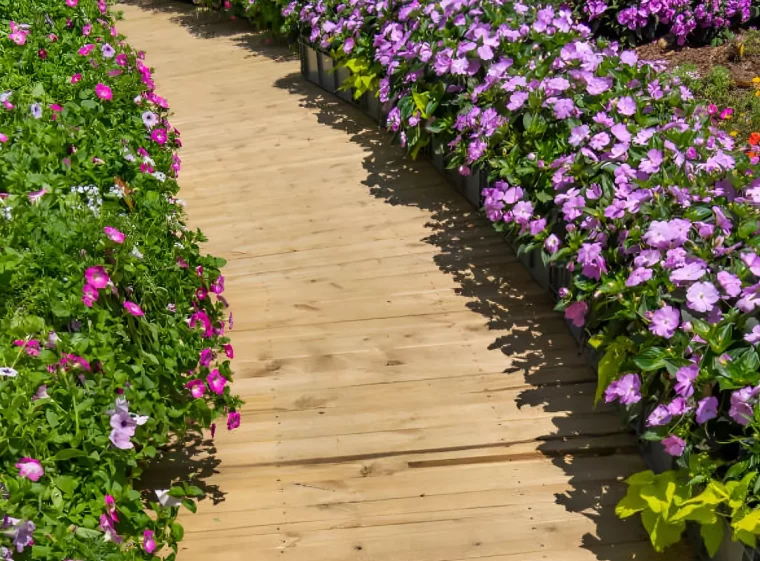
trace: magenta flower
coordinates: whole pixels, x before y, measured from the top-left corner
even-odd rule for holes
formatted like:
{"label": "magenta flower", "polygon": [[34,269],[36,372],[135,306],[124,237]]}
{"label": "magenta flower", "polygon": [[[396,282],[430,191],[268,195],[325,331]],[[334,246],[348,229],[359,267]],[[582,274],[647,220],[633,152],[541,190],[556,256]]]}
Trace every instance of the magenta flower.
{"label": "magenta flower", "polygon": [[575,327],[583,327],[587,313],[589,308],[587,302],[579,301],[570,305],[565,311],[565,318],[571,321]]}
{"label": "magenta flower", "polygon": [[78,2],[78,0],[65,0],[65,3],[67,7],[73,8],[77,6]]}
{"label": "magenta flower", "polygon": [[83,287],[83,293],[82,300],[84,304],[88,307],[92,307],[93,303],[98,300],[98,292],[96,288],[90,284],[85,284]]}
{"label": "magenta flower", "polygon": [[[100,529],[104,532],[104,541],[119,544],[123,542],[123,538],[116,532],[114,527],[113,522],[105,513],[100,516],[99,525]],[[128,448],[131,448],[131,442],[130,445]]]}
{"label": "magenta flower", "polygon": [[71,84],[75,84],[82,80],[82,76],[80,73],[76,73],[71,77],[70,82]]}
{"label": "magenta flower", "polygon": [[672,338],[680,323],[680,313],[678,309],[667,305],[653,312],[651,323],[650,322],[649,330],[656,335],[668,339]]}
{"label": "magenta flower", "polygon": [[205,393],[205,383],[199,379],[195,379],[188,382],[185,386],[190,392],[193,398],[198,398],[202,397]]}
{"label": "magenta flower", "polygon": [[162,128],[155,128],[151,133],[151,137],[153,141],[160,145],[166,144],[167,139],[167,133],[166,129]]}
{"label": "magenta flower", "polygon": [[210,288],[211,292],[212,292],[218,295],[223,293],[225,288],[225,280],[223,275],[221,275],[211,284]]}
{"label": "magenta flower", "polygon": [[95,87],[95,92],[98,97],[104,100],[112,100],[112,93],[111,89],[106,84],[98,83]]}
{"label": "magenta flower", "polygon": [[210,389],[215,393],[220,395],[224,393],[224,388],[227,382],[226,378],[221,375],[217,369],[214,369],[207,377],[207,382]]}
{"label": "magenta flower", "polygon": [[125,235],[117,229],[109,226],[104,227],[104,231],[108,238],[116,243],[121,244],[125,241]]}
{"label": "magenta flower", "polygon": [[156,549],[156,544],[154,536],[154,531],[147,529],[144,530],[143,543],[143,547],[144,551],[148,554],[153,554]]}
{"label": "magenta flower", "polygon": [[199,362],[200,361],[201,366],[205,367],[209,366],[213,358],[213,353],[210,348],[206,348],[201,351]]}
{"label": "magenta flower", "polygon": [[676,457],[680,457],[683,453],[686,443],[683,439],[675,435],[671,435],[661,441],[665,449],[666,453],[672,456]]}
{"label": "magenta flower", "polygon": [[30,480],[34,482],[38,481],[44,474],[44,470],[38,460],[28,457],[23,457],[14,466],[19,469],[19,476]]}
{"label": "magenta flower", "polygon": [[94,50],[95,46],[94,44],[85,44],[85,45],[81,47],[78,51],[78,55],[79,54],[83,56],[87,56],[88,55]]}
{"label": "magenta flower", "polygon": [[239,412],[233,411],[228,414],[227,425],[228,430],[233,430],[239,427],[241,422],[241,417]]}
{"label": "magenta flower", "polygon": [[132,315],[137,317],[145,315],[144,314],[143,310],[136,304],[132,302],[128,301],[124,301],[123,305],[126,310]]}
{"label": "magenta flower", "polygon": [[86,269],[85,276],[88,284],[97,289],[105,288],[110,282],[110,278],[105,270],[104,266],[97,266]]}
{"label": "magenta flower", "polygon": [[638,375],[633,373],[623,375],[620,379],[611,382],[605,391],[605,402],[610,403],[618,400],[622,404],[634,404],[641,400],[640,386],[641,388],[641,381]]}
{"label": "magenta flower", "polygon": [[106,513],[113,522],[118,522],[118,517],[114,497],[111,495],[105,495],[104,500],[106,508]]}
{"label": "magenta flower", "polygon": [[712,396],[704,398],[698,402],[696,414],[696,419],[698,424],[702,424],[718,416],[718,402],[717,398]]}
{"label": "magenta flower", "polygon": [[233,359],[234,357],[234,353],[233,346],[230,344],[226,344],[222,346],[226,355],[229,359]]}
{"label": "magenta flower", "polygon": [[708,282],[696,282],[687,291],[686,297],[687,299],[687,307],[698,312],[708,312],[712,310],[715,304],[720,298],[718,291],[712,283]]}

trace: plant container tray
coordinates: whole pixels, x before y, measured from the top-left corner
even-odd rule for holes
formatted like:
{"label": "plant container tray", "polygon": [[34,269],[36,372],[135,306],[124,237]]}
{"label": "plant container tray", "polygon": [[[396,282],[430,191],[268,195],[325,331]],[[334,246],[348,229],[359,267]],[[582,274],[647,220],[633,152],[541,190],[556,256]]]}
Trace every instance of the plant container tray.
{"label": "plant container tray", "polygon": [[334,60],[327,54],[321,52],[318,53],[319,59],[319,83],[321,87],[331,93],[335,93],[336,89],[336,76],[334,70]]}

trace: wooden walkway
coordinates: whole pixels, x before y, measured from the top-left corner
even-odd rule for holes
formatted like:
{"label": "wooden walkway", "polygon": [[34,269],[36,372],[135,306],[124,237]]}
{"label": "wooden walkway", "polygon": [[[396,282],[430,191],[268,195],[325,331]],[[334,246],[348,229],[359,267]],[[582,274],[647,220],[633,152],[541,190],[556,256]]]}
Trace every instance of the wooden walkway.
{"label": "wooden walkway", "polygon": [[[265,46],[244,23],[197,16],[190,6],[159,0],[122,6],[127,19],[119,27],[157,70],[158,92],[170,100],[184,143],[181,181],[192,224],[209,236],[208,251],[226,258],[227,296],[234,312],[235,388],[247,401],[240,430],[217,432],[217,467],[208,482],[224,494],[222,502],[202,501],[197,514],[182,514],[186,531],[178,561],[302,561],[610,560],[655,559],[637,521],[617,522],[613,507],[623,491],[619,479],[643,467],[631,437],[622,433],[617,413],[591,407],[596,382],[550,301],[485,222],[475,215],[426,162],[409,163],[365,117],[301,79],[298,63],[285,49]],[[683,551],[672,550],[664,559],[682,559]]]}

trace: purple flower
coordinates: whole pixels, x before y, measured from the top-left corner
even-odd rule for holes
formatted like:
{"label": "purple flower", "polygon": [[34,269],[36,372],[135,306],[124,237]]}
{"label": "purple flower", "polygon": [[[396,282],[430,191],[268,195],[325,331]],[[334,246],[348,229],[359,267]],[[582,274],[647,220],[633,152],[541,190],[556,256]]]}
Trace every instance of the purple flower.
{"label": "purple flower", "polygon": [[625,116],[631,116],[635,114],[637,109],[635,101],[629,96],[624,97],[620,98],[617,104],[617,109],[619,113]]}
{"label": "purple flower", "polygon": [[674,387],[677,394],[685,398],[691,397],[694,392],[693,384],[699,373],[699,366],[696,364],[692,364],[680,368],[676,373],[677,382]]}
{"label": "purple flower", "polygon": [[676,284],[679,285],[687,281],[696,281],[703,277],[707,273],[700,263],[694,262],[677,269],[671,273],[670,280]]}
{"label": "purple flower", "polygon": [[647,158],[641,160],[638,170],[650,174],[658,172],[663,161],[663,154],[660,150],[652,149],[647,152]]}
{"label": "purple flower", "polygon": [[610,142],[610,137],[606,132],[602,132],[595,135],[591,138],[589,142],[589,146],[595,150],[599,151],[604,149]]}
{"label": "purple flower", "polygon": [[676,457],[680,457],[683,453],[686,443],[683,439],[675,435],[671,435],[661,441],[665,449],[666,453],[672,456]]}
{"label": "purple flower", "polygon": [[560,241],[558,237],[554,234],[550,234],[544,242],[544,246],[548,253],[553,254],[557,252],[559,245]]}
{"label": "purple flower", "polygon": [[744,340],[752,344],[756,345],[760,340],[760,325],[756,325],[750,333],[744,335]]}
{"label": "purple flower", "polygon": [[680,416],[685,414],[692,410],[692,407],[688,405],[685,398],[679,396],[674,399],[667,407],[669,412],[672,416]]}
{"label": "purple flower", "polygon": [[760,276],[760,257],[754,252],[747,253],[741,253],[741,259],[745,264],[755,276]]}
{"label": "purple flower", "polygon": [[588,303],[581,301],[577,301],[570,305],[565,311],[565,318],[571,321],[575,327],[582,327],[585,323],[585,318],[588,311]]}
{"label": "purple flower", "polygon": [[741,425],[745,426],[750,423],[754,416],[753,406],[756,401],[757,395],[760,391],[760,386],[755,388],[748,386],[731,393],[730,402],[729,416],[736,422]]}
{"label": "purple flower", "polygon": [[647,426],[661,426],[671,422],[672,416],[668,408],[664,405],[660,405],[655,408],[649,416],[647,420]]}
{"label": "purple flower", "polygon": [[511,111],[515,111],[522,107],[527,100],[529,96],[528,92],[519,91],[512,93],[509,101],[507,105],[507,109]]}
{"label": "purple flower", "polygon": [[571,146],[577,146],[581,144],[585,139],[589,137],[590,130],[587,125],[580,125],[572,129],[568,141]]}
{"label": "purple flower", "polygon": [[712,283],[708,282],[696,282],[687,291],[686,297],[687,299],[687,306],[691,309],[698,312],[708,312],[712,310],[715,304],[720,298],[718,291]]}
{"label": "purple flower", "polygon": [[638,402],[641,398],[640,390],[641,380],[637,374],[630,373],[624,375],[619,379],[610,383],[605,392],[605,401],[608,403],[618,401],[623,404],[633,404]]}
{"label": "purple flower", "polygon": [[653,272],[652,270],[644,267],[638,267],[631,272],[625,283],[625,286],[630,287],[638,286],[638,285],[651,279]]}
{"label": "purple flower", "polygon": [[564,98],[562,98],[553,103],[554,114],[557,119],[565,119],[573,115],[576,110],[576,108],[572,100]]}
{"label": "purple flower", "polygon": [[718,416],[718,402],[717,398],[712,396],[704,398],[698,402],[696,414],[696,419],[698,424],[702,424]]}
{"label": "purple flower", "polygon": [[668,339],[673,337],[680,323],[680,314],[679,310],[668,305],[656,310],[653,314],[649,330],[656,335]]}
{"label": "purple flower", "polygon": [[725,271],[720,271],[717,275],[718,282],[728,296],[733,297],[740,296],[742,285],[741,281],[737,276]]}

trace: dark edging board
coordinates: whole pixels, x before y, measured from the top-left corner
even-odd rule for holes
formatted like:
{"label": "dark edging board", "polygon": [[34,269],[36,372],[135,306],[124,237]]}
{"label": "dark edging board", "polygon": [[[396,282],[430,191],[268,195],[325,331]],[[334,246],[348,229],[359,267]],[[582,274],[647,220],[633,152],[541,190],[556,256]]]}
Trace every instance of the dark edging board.
{"label": "dark edging board", "polygon": [[[309,81],[359,109],[382,127],[387,114],[383,109],[376,92],[367,92],[358,99],[354,99],[353,91],[338,89],[351,73],[343,67],[336,67],[335,60],[328,54],[318,50],[302,40],[299,44],[302,75]],[[469,176],[462,176],[456,170],[446,168],[445,146],[440,138],[435,136],[427,153],[433,166],[457,192],[463,196],[479,211],[482,207],[481,190],[488,185],[488,170],[474,168]],[[572,276],[566,268],[548,267],[543,261],[541,248],[521,254],[517,243],[507,240],[517,254],[519,260],[529,271],[536,282],[557,300],[559,290],[569,285]],[[720,548],[713,558],[708,555],[701,538],[698,526],[692,524],[687,528],[686,537],[701,561],[760,561],[760,549],[751,549],[738,542],[731,541],[731,528],[726,523],[726,533]],[[646,431],[645,421],[649,412],[642,407],[636,419],[628,422],[629,427],[636,435],[639,450],[648,467],[657,474],[673,468],[675,460],[666,453],[662,443],[643,440],[640,436]],[[591,368],[596,372],[601,355],[586,343],[583,330],[566,321],[570,332],[579,345]]]}

